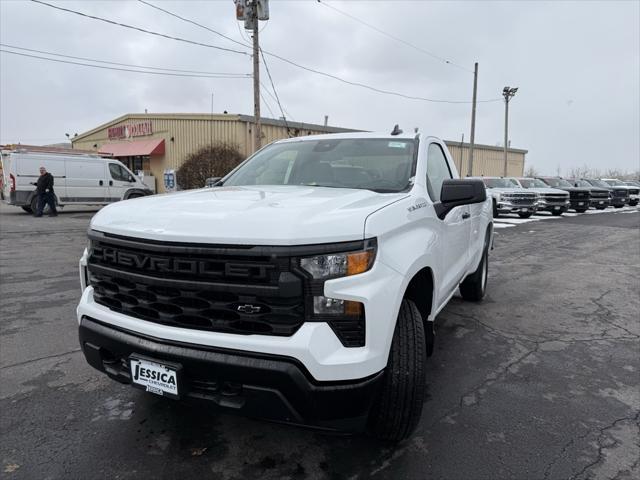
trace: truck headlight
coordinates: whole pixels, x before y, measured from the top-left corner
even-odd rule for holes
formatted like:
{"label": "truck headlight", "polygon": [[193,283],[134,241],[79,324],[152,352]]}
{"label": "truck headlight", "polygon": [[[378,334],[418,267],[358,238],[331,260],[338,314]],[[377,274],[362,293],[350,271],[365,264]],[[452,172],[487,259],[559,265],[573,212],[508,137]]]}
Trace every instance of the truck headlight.
{"label": "truck headlight", "polygon": [[368,271],[372,266],[374,262],[376,254],[377,246],[375,239],[365,241],[365,248],[359,251],[321,255],[301,259],[300,264],[302,268],[312,275],[313,279],[327,279],[355,275]]}

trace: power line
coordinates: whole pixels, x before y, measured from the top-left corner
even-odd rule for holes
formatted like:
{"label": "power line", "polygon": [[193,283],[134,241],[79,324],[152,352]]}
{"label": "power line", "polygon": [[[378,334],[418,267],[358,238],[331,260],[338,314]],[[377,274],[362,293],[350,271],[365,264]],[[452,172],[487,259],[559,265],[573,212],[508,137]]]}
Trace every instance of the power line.
{"label": "power line", "polygon": [[[265,50],[264,54],[272,57],[306,71],[330,78],[345,84],[362,88],[378,93],[402,98],[412,100],[423,101],[433,103],[462,104],[468,104],[472,101],[431,99],[424,97],[408,95],[393,91],[375,87],[359,82],[351,81],[338,76],[309,67],[304,66],[274,53]],[[145,33],[177,41],[205,47],[218,49],[245,55],[249,55],[248,53],[216,46],[213,45],[168,35],[121,23],[99,17],[86,14],[73,10],[60,7],[38,0],[30,0],[34,2],[59,10],[115,25],[139,31]],[[501,98],[486,100],[478,100],[478,103],[485,103],[502,101]],[[209,30],[207,27],[201,25],[196,22],[190,21],[193,24]],[[189,20],[176,15],[176,17],[189,22]],[[172,12],[165,11],[169,14]]]}
{"label": "power line", "polygon": [[269,111],[273,119],[275,116],[275,115],[269,104],[267,102],[262,92],[260,92],[260,96],[263,102]]}
{"label": "power line", "polygon": [[186,43],[215,49],[249,56],[249,53],[242,51],[227,48],[182,38],[161,33],[126,24],[96,16],[91,15],[47,3],[40,0],[31,0],[32,2],[47,6],[58,10],[79,15],[83,17],[92,19],[118,26],[165,38]]}
{"label": "power line", "polygon": [[265,58],[264,54],[260,48],[260,53],[262,57],[265,68],[273,90],[276,100],[278,106],[282,115],[283,120],[288,133],[289,133],[289,128],[284,111],[282,106],[276,89]]}
{"label": "power line", "polygon": [[20,56],[43,60],[60,63],[81,66],[97,68],[106,70],[121,71],[135,73],[139,73],[155,75],[160,75],[178,77],[205,78],[224,78],[228,79],[247,78],[251,77],[238,77],[214,75],[203,75],[187,74],[141,70],[129,69],[99,65],[95,65],[86,63],[69,61],[67,60],[57,59],[11,51],[2,49],[0,49],[0,52]]}
{"label": "power line", "polygon": [[[265,84],[261,81],[260,84],[263,90],[275,101],[277,101],[274,95]],[[295,121],[294,117],[283,107],[283,110],[286,115],[287,118],[291,120]]]}
{"label": "power line", "polygon": [[450,65],[454,66],[470,73],[474,73],[473,71],[465,67],[424,49],[401,38],[395,36],[373,25],[366,22],[359,18],[320,0],[317,0],[318,3],[371,29],[383,35],[418,51],[426,55]]}
{"label": "power line", "polygon": [[131,64],[114,62],[82,57],[67,55],[58,53],[20,47],[8,44],[0,43],[1,46],[23,51],[38,53],[60,57],[106,64],[137,68],[173,72],[221,76],[228,76],[231,78],[236,78],[251,77],[251,74],[247,74],[226,72],[215,72],[201,71],[187,70],[159,67],[154,67]]}
{"label": "power line", "polygon": [[169,11],[144,0],[138,0],[139,2],[152,8],[179,19],[186,22],[207,30],[212,33],[213,33],[234,43],[240,45],[244,47],[249,47],[249,46],[215,30],[212,29],[195,21],[181,16],[175,13]]}

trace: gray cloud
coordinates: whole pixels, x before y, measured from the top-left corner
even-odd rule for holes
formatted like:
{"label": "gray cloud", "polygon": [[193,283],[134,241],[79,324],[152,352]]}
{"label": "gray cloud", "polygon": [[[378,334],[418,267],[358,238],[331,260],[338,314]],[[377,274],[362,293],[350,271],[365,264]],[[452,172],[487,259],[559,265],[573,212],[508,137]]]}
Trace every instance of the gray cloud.
{"label": "gray cloud", "polygon": [[[584,164],[597,168],[639,169],[640,150],[640,3],[630,2],[331,2],[337,7],[429,51],[472,69],[474,60],[480,62],[479,99],[499,98],[504,84],[521,87],[511,106],[510,136],[513,146],[529,149],[528,163],[547,173]],[[0,54],[0,142],[47,143],[65,140],[64,133],[79,133],[128,112],[209,112],[212,92],[215,110],[252,114],[251,80],[243,79],[170,78],[58,64]],[[472,75],[393,41],[313,1],[272,1],[270,22],[262,27],[262,48],[313,68],[386,89],[423,97],[458,100],[471,100]],[[251,58],[158,38],[75,16],[29,2],[0,2],[1,43],[119,62],[186,69],[250,73]],[[283,104],[296,121],[321,123],[326,113],[332,125],[386,131],[396,123],[449,139],[468,138],[471,105],[435,104],[382,95],[306,72],[273,58],[266,57]],[[240,46],[135,2],[71,2],[62,6],[173,35],[232,48]],[[232,1],[211,2],[162,2],[161,6],[198,21],[241,41]],[[479,104],[476,142],[494,145],[503,140],[503,102]],[[272,109],[277,112],[274,100],[265,95]],[[263,68],[262,83],[269,83]]]}

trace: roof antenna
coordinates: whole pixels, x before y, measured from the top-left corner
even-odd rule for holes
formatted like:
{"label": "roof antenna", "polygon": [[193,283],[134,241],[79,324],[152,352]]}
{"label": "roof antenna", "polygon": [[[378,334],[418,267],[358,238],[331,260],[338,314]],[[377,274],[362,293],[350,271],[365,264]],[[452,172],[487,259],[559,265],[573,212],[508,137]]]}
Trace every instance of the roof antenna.
{"label": "roof antenna", "polygon": [[398,124],[396,124],[393,129],[391,133],[393,136],[399,135],[403,133],[403,130],[400,129]]}

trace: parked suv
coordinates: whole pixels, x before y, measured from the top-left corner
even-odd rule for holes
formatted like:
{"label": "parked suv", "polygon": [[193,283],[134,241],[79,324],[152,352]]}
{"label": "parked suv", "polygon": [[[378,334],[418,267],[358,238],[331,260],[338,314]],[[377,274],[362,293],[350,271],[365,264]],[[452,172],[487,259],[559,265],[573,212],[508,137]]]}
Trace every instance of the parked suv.
{"label": "parked suv", "polygon": [[171,398],[199,397],[228,410],[279,421],[343,431],[368,429],[380,438],[398,441],[409,436],[419,421],[425,394],[426,357],[433,352],[434,319],[458,289],[465,300],[478,301],[485,297],[492,232],[491,202],[481,181],[460,178],[444,142],[432,136],[398,134],[361,133],[312,136],[277,141],[264,147],[212,187],[137,200],[137,208],[118,203],[105,207],[92,218],[89,231],[90,244],[80,260],[82,295],[77,310],[80,344],[89,364],[116,380]]}
{"label": "parked suv", "polygon": [[537,211],[538,201],[538,195],[534,192],[523,191],[523,188],[515,185],[507,179],[500,177],[478,177],[483,181],[488,193],[492,197],[493,217],[496,218],[501,214],[510,213],[516,213],[522,218],[528,218]]}
{"label": "parked suv", "polygon": [[586,180],[582,179],[568,179],[569,182],[576,187],[588,188],[590,192],[590,207],[601,210],[607,208],[611,203],[611,195],[609,189],[598,187],[591,184]]}
{"label": "parked suv", "polygon": [[601,180],[591,179],[581,179],[587,182],[591,185],[608,190],[610,194],[610,204],[616,208],[622,208],[625,204],[629,203],[629,194],[628,189],[616,186],[615,187]]}
{"label": "parked suv", "polygon": [[565,179],[558,177],[536,177],[551,187],[563,190],[568,192],[570,197],[570,207],[579,213],[583,213],[589,208],[590,202],[590,189],[588,188],[575,187]]}
{"label": "parked suv", "polygon": [[522,188],[525,188],[538,194],[539,195],[537,207],[538,211],[546,211],[550,212],[554,215],[560,215],[569,209],[570,205],[569,197],[569,193],[563,190],[552,188],[540,180],[533,178],[510,178],[510,180]]}
{"label": "parked suv", "polygon": [[626,188],[628,193],[628,204],[631,206],[635,206],[639,203],[640,199],[640,190],[635,186],[629,186],[628,184],[617,179],[600,179],[615,188]]}

